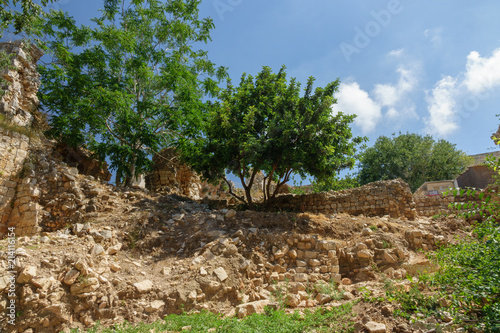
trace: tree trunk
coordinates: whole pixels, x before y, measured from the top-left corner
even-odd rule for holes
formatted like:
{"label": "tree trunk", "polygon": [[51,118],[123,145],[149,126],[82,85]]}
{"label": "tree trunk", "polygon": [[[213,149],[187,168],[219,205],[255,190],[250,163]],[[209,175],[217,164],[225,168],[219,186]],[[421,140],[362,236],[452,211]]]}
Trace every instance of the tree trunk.
{"label": "tree trunk", "polygon": [[135,177],[136,165],[137,158],[138,157],[134,156],[130,165],[129,166],[129,173],[127,176],[125,180],[125,186],[127,187],[131,187],[133,183],[133,181]]}
{"label": "tree trunk", "polygon": [[119,167],[117,170],[117,172],[115,178],[115,186],[121,186],[122,184],[123,176],[122,171]]}
{"label": "tree trunk", "polygon": [[245,193],[248,205],[250,209],[253,208],[253,203],[251,193],[251,186],[247,186],[249,187],[245,187]]}

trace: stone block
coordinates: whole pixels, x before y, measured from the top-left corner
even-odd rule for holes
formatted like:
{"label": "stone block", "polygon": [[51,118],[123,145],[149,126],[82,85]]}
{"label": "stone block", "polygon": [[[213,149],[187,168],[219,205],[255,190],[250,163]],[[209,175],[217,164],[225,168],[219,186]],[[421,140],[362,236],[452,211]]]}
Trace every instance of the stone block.
{"label": "stone block", "polygon": [[294,277],[294,281],[297,282],[307,282],[308,280],[308,275],[304,273],[296,273]]}

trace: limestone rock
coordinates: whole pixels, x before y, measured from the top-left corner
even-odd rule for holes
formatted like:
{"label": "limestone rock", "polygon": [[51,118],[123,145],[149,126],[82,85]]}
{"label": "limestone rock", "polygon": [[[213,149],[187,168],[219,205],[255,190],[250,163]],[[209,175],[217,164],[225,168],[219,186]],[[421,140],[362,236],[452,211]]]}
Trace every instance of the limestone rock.
{"label": "limestone rock", "polygon": [[372,256],[370,252],[371,251],[366,250],[362,250],[357,253],[359,259],[368,259],[372,258]]}
{"label": "limestone rock", "polygon": [[143,280],[145,281],[135,283],[133,284],[137,291],[137,292],[142,293],[146,293],[152,290],[153,288],[153,283],[149,280]]}
{"label": "limestone rock", "polygon": [[122,243],[119,243],[115,245],[108,248],[108,251],[107,251],[109,255],[113,255],[117,253],[121,250],[122,246],[123,246]]}
{"label": "limestone rock", "polygon": [[70,285],[74,284],[80,273],[79,271],[75,269],[72,269],[66,273],[63,281],[65,284]]}
{"label": "limestone rock", "polygon": [[385,333],[387,330],[385,325],[383,324],[371,321],[370,321],[365,324],[365,328],[371,333]]}
{"label": "limestone rock", "polygon": [[307,282],[308,280],[308,275],[304,273],[296,273],[294,279],[295,282]]}
{"label": "limestone rock", "polygon": [[110,270],[113,272],[119,272],[121,270],[121,266],[115,263],[112,263],[110,266]]}
{"label": "limestone rock", "polygon": [[316,297],[316,301],[321,305],[325,304],[331,301],[332,299],[333,298],[329,295],[321,293],[318,293]]}
{"label": "limestone rock", "polygon": [[8,287],[10,282],[10,280],[9,275],[5,275],[0,277],[0,291],[1,291]]}
{"label": "limestone rock", "polygon": [[382,259],[383,259],[384,263],[388,264],[392,264],[397,263],[397,259],[386,250],[387,251],[384,251]]}
{"label": "limestone rock", "polygon": [[321,262],[319,260],[315,259],[311,259],[310,261],[309,259],[309,265],[313,267],[316,267],[321,265]]}
{"label": "limestone rock", "polygon": [[159,311],[165,304],[165,302],[161,300],[156,300],[152,302],[145,308],[145,310],[147,313],[151,313]]}
{"label": "limestone rock", "polygon": [[43,290],[48,290],[52,285],[55,280],[52,276],[51,278],[34,278],[31,280],[31,284],[35,285],[34,286]]}
{"label": "limestone rock", "polygon": [[225,217],[229,219],[230,218],[232,218],[236,216],[236,211],[232,209],[231,209],[226,213]]}
{"label": "limestone rock", "polygon": [[228,276],[225,270],[221,267],[220,267],[214,270],[214,272],[215,274],[221,282],[224,282],[228,277]]}
{"label": "limestone rock", "polygon": [[369,236],[374,232],[369,228],[363,228],[362,233],[363,236]]}
{"label": "limestone rock", "polygon": [[71,285],[70,291],[72,295],[76,295],[84,293],[89,293],[94,291],[98,289],[100,285],[98,279],[94,277],[89,278],[81,279],[83,281]]}
{"label": "limestone rock", "polygon": [[93,248],[91,249],[90,254],[93,256],[105,255],[105,251],[101,244],[95,244]]}
{"label": "limestone rock", "polygon": [[256,313],[256,314],[260,314],[264,313],[265,307],[271,302],[268,300],[258,300],[260,301],[256,301],[243,304],[237,306],[236,309],[236,315],[240,318]]}
{"label": "limestone rock", "polygon": [[17,279],[17,283],[25,283],[29,282],[34,278],[35,278],[37,274],[37,270],[36,266],[27,266],[22,270]]}

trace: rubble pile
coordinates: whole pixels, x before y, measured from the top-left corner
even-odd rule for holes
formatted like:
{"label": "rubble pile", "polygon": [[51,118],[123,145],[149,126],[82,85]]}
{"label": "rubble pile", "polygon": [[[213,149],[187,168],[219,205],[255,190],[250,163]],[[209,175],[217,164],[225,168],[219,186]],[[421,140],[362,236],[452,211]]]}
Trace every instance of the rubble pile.
{"label": "rubble pile", "polygon": [[[406,275],[429,264],[421,250],[430,250],[452,240],[450,221],[424,218],[408,221],[404,218],[351,216],[346,214],[321,215],[287,212],[236,211],[229,209],[211,210],[205,205],[191,201],[179,201],[177,197],[137,191],[121,191],[77,174],[72,181],[84,187],[81,195],[97,198],[94,203],[88,203],[79,221],[57,231],[16,238],[15,267],[9,267],[8,238],[0,242],[1,269],[0,278],[0,323],[5,330],[11,272],[15,272],[16,305],[21,314],[16,318],[16,332],[50,332],[92,327],[97,321],[106,326],[125,322],[154,321],[168,314],[203,310],[241,317],[264,311],[265,306],[284,306],[291,310],[318,307],[330,307],[361,298],[366,288],[379,293],[386,278],[404,284]],[[381,324],[394,331],[402,324],[374,305],[369,306],[370,322]]]}

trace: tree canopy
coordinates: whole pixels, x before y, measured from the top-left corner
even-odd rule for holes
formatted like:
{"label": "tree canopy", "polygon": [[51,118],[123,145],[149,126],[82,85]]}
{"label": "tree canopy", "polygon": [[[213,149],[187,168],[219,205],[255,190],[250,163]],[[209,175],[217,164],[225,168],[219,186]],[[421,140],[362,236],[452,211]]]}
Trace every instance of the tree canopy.
{"label": "tree canopy", "polygon": [[56,1],[52,0],[41,0],[39,5],[32,0],[0,0],[0,38],[3,37],[5,30],[13,29],[12,31],[16,34],[24,33],[29,36],[38,34],[39,32],[36,28],[43,12],[43,6]]}
{"label": "tree canopy", "polygon": [[[301,97],[301,85],[293,78],[287,82],[285,66],[277,73],[273,73],[269,67],[263,67],[262,71],[255,77],[243,73],[239,86],[235,88],[229,80],[227,88],[221,91],[219,100],[213,103],[203,119],[202,132],[189,140],[183,140],[181,150],[185,160],[208,180],[225,179],[230,188],[230,192],[241,201],[252,206],[253,200],[251,190],[255,177],[261,170],[264,175],[264,201],[268,202],[278,193],[281,186],[290,180],[293,173],[301,176],[328,177],[340,169],[353,166],[356,147],[364,139],[352,136],[350,125],[356,117],[339,113],[333,115],[331,107],[336,101],[333,96],[338,89],[339,81],[330,82],[325,88],[317,88],[313,91],[314,78],[310,77]],[[226,177],[229,172],[235,175],[240,179],[245,192],[245,197],[236,195]]]}
{"label": "tree canopy", "polygon": [[436,142],[432,137],[412,133],[400,134],[391,138],[384,136],[379,137],[373,147],[368,148],[360,154],[359,180],[362,185],[375,181],[401,178],[409,184],[410,188],[414,191],[427,181],[452,180],[465,170],[470,161],[464,152],[456,149],[456,145],[441,139]]}
{"label": "tree canopy", "polygon": [[105,0],[101,16],[93,19],[95,27],[77,26],[74,20],[59,12],[52,11],[42,31],[53,37],[48,47],[53,53],[54,60],[48,66],[39,66],[42,76],[41,101],[44,108],[50,112],[52,129],[49,134],[73,146],[84,145],[98,154],[101,159],[109,158],[112,168],[117,170],[117,186],[124,173],[126,185],[130,185],[133,177],[148,170],[150,166],[150,156],[164,147],[172,144],[181,134],[195,129],[203,107],[202,98],[217,88],[214,76],[224,77],[225,68],[217,68],[207,59],[206,51],[193,49],[193,44],[208,43],[213,24],[211,19],[199,19],[198,6],[201,0],[172,0],[167,2],[156,0]]}
{"label": "tree canopy", "polygon": [[354,175],[348,174],[341,178],[340,178],[338,174],[334,174],[333,176],[319,180],[312,181],[312,186],[314,192],[341,191],[340,190],[356,188],[360,186],[358,178],[358,175]]}

